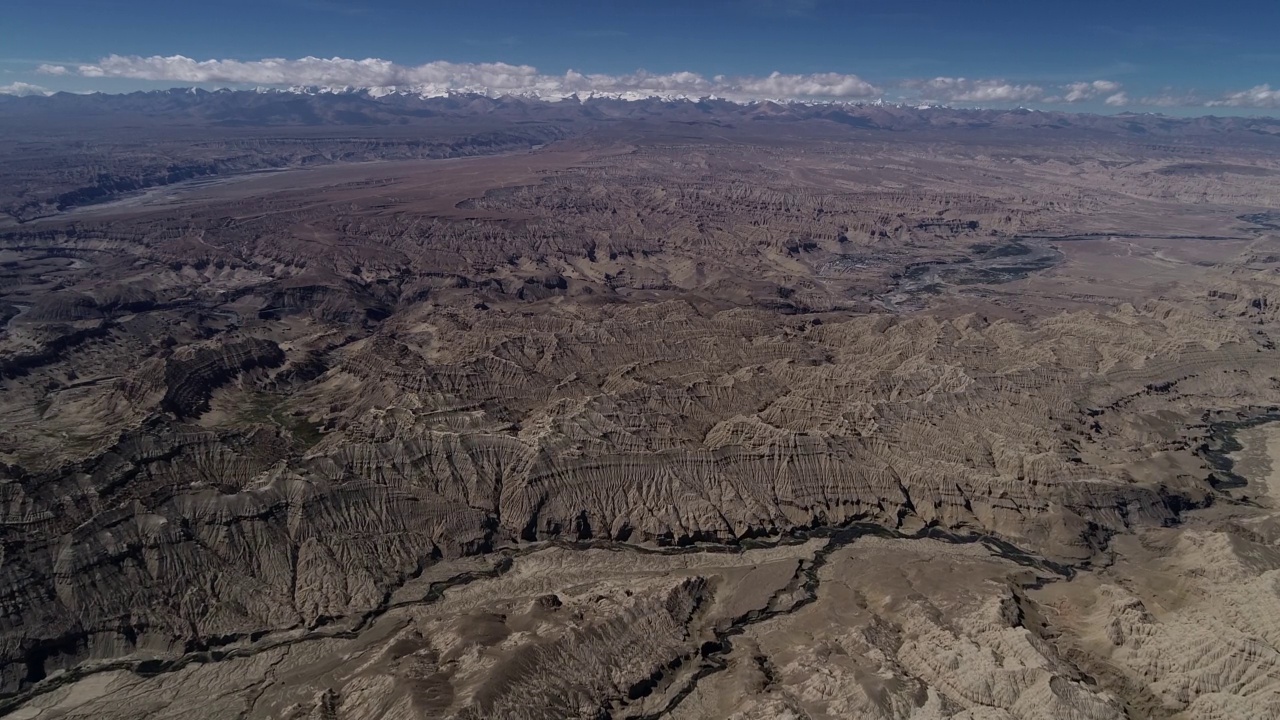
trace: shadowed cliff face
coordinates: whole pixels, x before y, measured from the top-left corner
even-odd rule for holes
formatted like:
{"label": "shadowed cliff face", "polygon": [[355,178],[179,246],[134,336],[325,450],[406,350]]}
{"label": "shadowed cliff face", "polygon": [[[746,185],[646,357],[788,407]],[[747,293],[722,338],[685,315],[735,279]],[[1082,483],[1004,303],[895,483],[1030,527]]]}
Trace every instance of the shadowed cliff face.
{"label": "shadowed cliff face", "polygon": [[[1267,602],[1275,523],[1265,496],[1266,441],[1231,441],[1280,407],[1280,369],[1275,348],[1280,240],[1266,219],[1280,204],[1272,178],[1280,162],[1268,138],[1224,128],[1212,164],[1180,145],[1138,146],[1111,134],[995,138],[958,130],[903,133],[890,142],[800,117],[785,132],[684,126],[635,117],[626,126],[509,126],[503,132],[564,142],[485,157],[404,161],[404,139],[323,139],[366,148],[313,167],[182,184],[0,229],[0,502],[1,567],[0,678],[7,710],[51,717],[74,706],[125,718],[143,697],[150,712],[268,717],[968,717],[986,707],[1017,717],[1213,716],[1221,707],[1266,712],[1271,659],[1172,676],[1133,637],[1155,637],[1189,658],[1177,627],[1214,622],[1244,636],[1258,628],[1160,582],[1216,553],[1238,564],[1236,608]],[[285,141],[238,145],[253,170]],[[1225,631],[1202,641],[1226,653],[1251,651]],[[1175,615],[1129,611],[1137,603],[1164,603]],[[208,705],[185,706],[198,684]],[[1150,569],[1162,547],[1175,558]]]}

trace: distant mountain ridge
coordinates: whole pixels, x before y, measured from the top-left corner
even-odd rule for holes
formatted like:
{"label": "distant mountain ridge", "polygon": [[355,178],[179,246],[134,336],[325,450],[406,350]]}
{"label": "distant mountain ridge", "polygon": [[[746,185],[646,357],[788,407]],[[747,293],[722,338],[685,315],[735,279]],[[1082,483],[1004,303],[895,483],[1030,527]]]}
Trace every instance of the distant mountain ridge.
{"label": "distant mountain ridge", "polygon": [[1175,118],[1150,114],[1103,115],[1022,109],[962,109],[875,103],[860,104],[757,101],[743,103],[717,98],[578,96],[557,99],[477,93],[425,94],[408,89],[311,87],[282,90],[207,90],[192,88],[113,94],[59,94],[21,97],[0,95],[0,214],[20,223],[152,188],[198,178],[328,163],[461,157],[527,150],[570,138],[594,138],[607,142],[704,140],[712,135],[731,142],[773,142],[784,136],[797,141],[876,142],[1073,144],[1085,158],[1094,156],[1097,146],[1116,141],[1143,146],[1147,151],[1212,156],[1229,147],[1280,155],[1280,119],[1221,117]]}
{"label": "distant mountain ridge", "polygon": [[234,126],[369,126],[416,125],[447,118],[488,117],[498,121],[579,122],[634,120],[731,124],[746,122],[823,120],[851,127],[880,130],[992,128],[1077,129],[1139,135],[1170,136],[1244,132],[1280,136],[1280,118],[1206,116],[1186,118],[1130,113],[1111,115],[1020,109],[967,109],[874,102],[863,104],[826,102],[734,101],[720,98],[642,97],[624,93],[542,97],[479,92],[432,94],[411,87],[339,88],[313,86],[284,89],[216,90],[185,88],[117,94],[84,94],[58,93],[48,96],[0,96],[0,121],[9,125],[36,118],[83,121],[92,116],[114,115],[147,124]]}

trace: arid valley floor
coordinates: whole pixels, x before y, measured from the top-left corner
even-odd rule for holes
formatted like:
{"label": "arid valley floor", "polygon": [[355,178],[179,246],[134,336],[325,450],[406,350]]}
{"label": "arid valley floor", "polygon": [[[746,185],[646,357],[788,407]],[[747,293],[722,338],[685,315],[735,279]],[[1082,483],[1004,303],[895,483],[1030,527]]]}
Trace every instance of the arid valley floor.
{"label": "arid valley floor", "polygon": [[0,104],[0,384],[0,715],[27,720],[63,718],[609,718],[1224,719],[1280,717],[1280,186],[1280,122],[877,108],[724,107],[691,103],[543,107],[478,99],[386,119],[383,104],[362,125],[326,106],[302,119],[192,106],[93,110],[128,119],[79,144],[76,124],[45,121],[59,97]]}

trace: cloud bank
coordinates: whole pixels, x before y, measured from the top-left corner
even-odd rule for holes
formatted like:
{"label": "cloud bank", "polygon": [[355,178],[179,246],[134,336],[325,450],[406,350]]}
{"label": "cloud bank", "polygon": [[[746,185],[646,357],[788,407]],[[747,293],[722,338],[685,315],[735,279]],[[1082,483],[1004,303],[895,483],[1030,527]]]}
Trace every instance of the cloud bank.
{"label": "cloud bank", "polygon": [[1042,87],[1032,84],[1016,84],[997,79],[976,79],[945,77],[937,77],[929,80],[913,80],[905,82],[903,86],[918,92],[922,100],[930,102],[947,103],[1027,102],[1042,101],[1046,94]]}
{"label": "cloud bank", "polygon": [[[708,76],[693,72],[653,73],[641,70],[628,74],[594,74],[571,70],[561,74],[545,74],[533,66],[502,63],[455,63],[444,60],[409,66],[378,58],[359,59],[306,57],[297,59],[271,58],[247,61],[228,59],[196,60],[182,55],[158,56],[110,55],[96,62],[74,66],[41,64],[36,72],[54,77],[109,78],[190,84],[280,87],[311,86],[334,88],[367,88],[379,92],[403,90],[432,95],[472,92],[496,96],[505,94],[535,96],[550,99],[598,95],[634,98],[657,96],[694,98],[717,97],[738,101],[771,99],[790,100],[868,101],[891,95],[909,103],[960,105],[1067,105],[1083,103],[1113,107],[1193,107],[1280,108],[1280,90],[1265,84],[1208,98],[1189,92],[1167,90],[1155,95],[1135,95],[1113,80],[1101,79],[1052,84],[989,78],[944,77],[904,80],[881,87],[855,74],[828,73]],[[0,93],[37,94],[48,92],[34,84],[16,83],[0,88]]]}
{"label": "cloud bank", "polygon": [[1262,84],[1247,90],[1226,94],[1222,98],[1210,101],[1205,104],[1211,107],[1269,108],[1275,108],[1280,107],[1280,88],[1273,90],[1269,84]]}
{"label": "cloud bank", "polygon": [[865,99],[880,95],[880,89],[856,75],[835,73],[792,74],[774,73],[767,76],[706,76],[691,72],[656,74],[641,70],[627,75],[589,74],[571,70],[561,75],[543,74],[532,66],[501,63],[456,63],[441,61],[409,66],[374,58],[364,60],[307,57],[294,60],[275,58],[254,61],[218,60],[198,61],[181,55],[147,57],[112,55],[92,64],[84,64],[72,69],[62,66],[44,66],[42,72],[59,75],[72,73],[88,78],[122,78],[151,81],[272,86],[344,86],[372,88],[401,87],[429,93],[476,92],[491,94],[528,94],[549,97],[596,93],[641,96],[668,96],[744,98],[770,97],[787,98]]}
{"label": "cloud bank", "polygon": [[0,86],[0,94],[20,96],[45,95],[52,94],[49,90],[40,86],[23,82],[15,82],[7,85]]}
{"label": "cloud bank", "polygon": [[1116,107],[1123,107],[1132,104],[1127,93],[1121,91],[1107,97],[1104,102],[1109,106]]}
{"label": "cloud bank", "polygon": [[1068,104],[1100,100],[1111,106],[1123,106],[1129,104],[1129,100],[1120,83],[1108,80],[1081,81],[1048,88],[1032,83],[1019,84],[1001,79],[971,79],[960,77],[937,77],[932,79],[906,81],[903,86],[917,93],[921,100],[940,103],[968,103],[972,104],[995,103]]}
{"label": "cloud bank", "polygon": [[1063,87],[1067,92],[1060,98],[1062,102],[1072,103],[1092,100],[1106,94],[1109,102],[1113,98],[1123,98],[1124,94],[1120,92],[1121,84],[1106,80],[1096,80],[1092,82],[1074,82]]}

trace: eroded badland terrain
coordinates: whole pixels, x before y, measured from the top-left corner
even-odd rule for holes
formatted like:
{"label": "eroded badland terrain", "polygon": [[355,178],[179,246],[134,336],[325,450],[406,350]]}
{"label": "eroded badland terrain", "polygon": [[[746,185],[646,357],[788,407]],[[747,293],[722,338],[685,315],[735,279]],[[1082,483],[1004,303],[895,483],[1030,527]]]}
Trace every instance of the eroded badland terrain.
{"label": "eroded badland terrain", "polygon": [[[0,227],[0,711],[14,718],[982,718],[1274,718],[1280,716],[1280,228],[1280,124],[1129,118],[1058,121],[1042,114],[700,107],[690,103],[630,110],[500,109],[484,102],[397,125],[350,126],[347,116],[228,124],[184,116],[179,130],[104,128],[96,141],[76,144],[73,119],[3,142],[6,224]],[[40,114],[14,102],[0,110],[10,129]]]}

